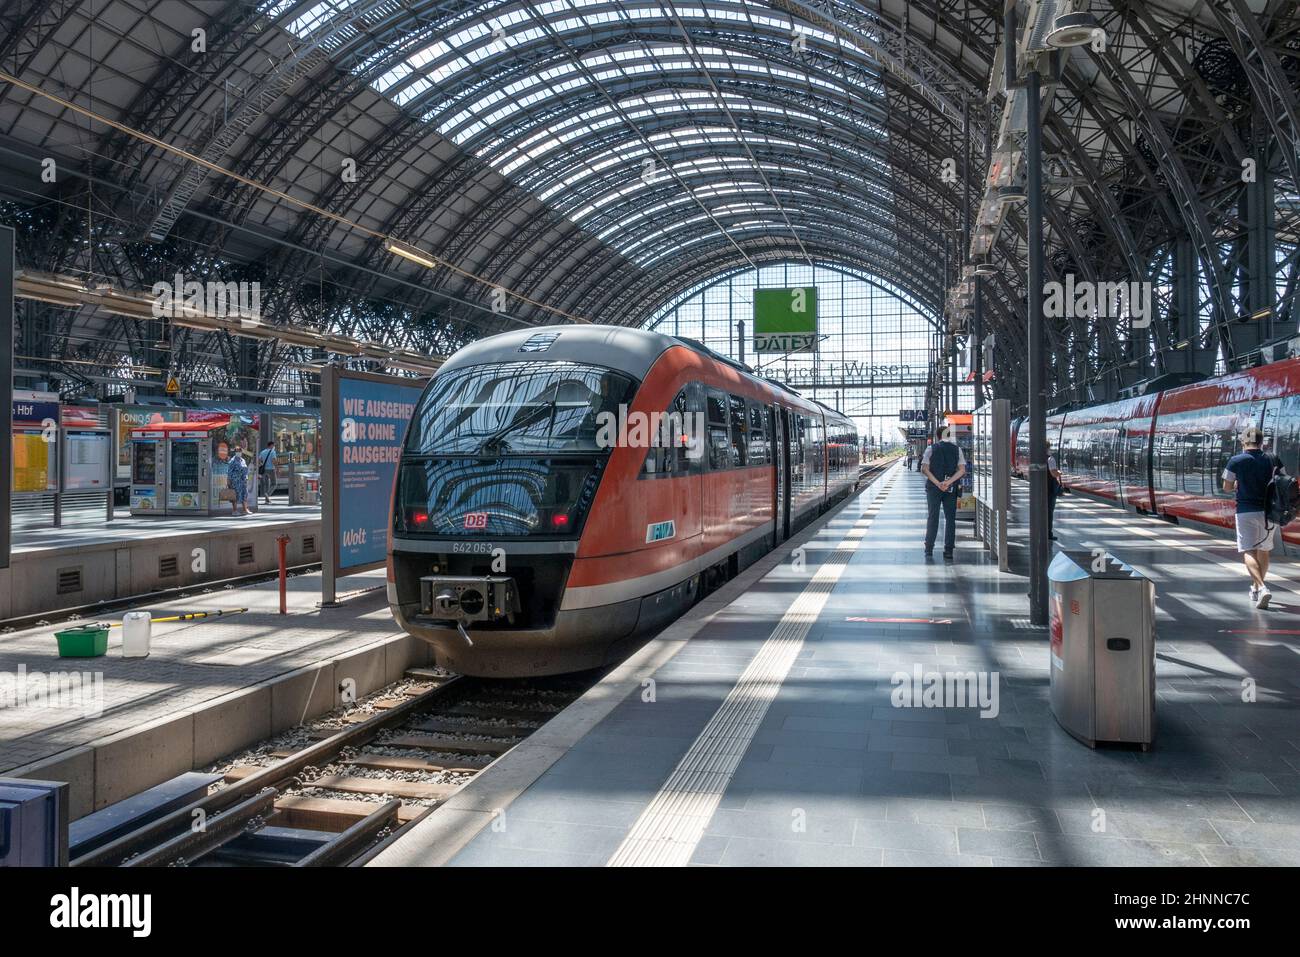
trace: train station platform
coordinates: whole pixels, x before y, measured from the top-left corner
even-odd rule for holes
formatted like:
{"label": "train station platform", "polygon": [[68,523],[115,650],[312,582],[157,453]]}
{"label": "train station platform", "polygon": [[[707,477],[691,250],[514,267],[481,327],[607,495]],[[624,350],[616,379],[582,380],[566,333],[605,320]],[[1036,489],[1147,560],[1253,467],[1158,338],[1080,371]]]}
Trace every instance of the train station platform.
{"label": "train station platform", "polygon": [[[1115,747],[1088,748],[1061,729],[1050,712],[1047,635],[1026,620],[1026,577],[1001,572],[962,524],[954,563],[922,557],[926,494],[921,476],[897,467],[816,529],[805,532],[705,600],[373,861],[373,865],[1297,865],[1300,856],[1300,564],[1281,559],[1273,609],[1258,613],[1246,604],[1246,584],[1228,542],[1071,496],[1061,499],[1056,522],[1063,545],[1098,543],[1153,577],[1157,584],[1157,739],[1151,752]],[[987,694],[973,707],[908,707],[898,690],[928,672],[976,671]],[[1243,680],[1255,683],[1255,701],[1243,703]]]}
{"label": "train station platform", "polygon": [[319,506],[292,506],[276,503],[244,516],[131,516],[119,507],[112,522],[76,523],[61,528],[28,526],[14,529],[10,569],[0,569],[0,622],[37,616],[52,616],[59,611],[144,596],[160,591],[217,582],[275,570],[278,566],[277,537],[289,534],[288,559],[291,566],[320,562],[321,522]]}
{"label": "train station platform", "polygon": [[[110,632],[108,654],[97,658],[58,658],[54,631],[68,625],[35,627],[0,635],[0,776],[69,781],[72,818],[76,818],[334,709],[341,703],[341,685],[350,678],[357,698],[401,678],[406,668],[431,663],[427,646],[401,632],[391,618],[384,590],[383,569],[339,580],[341,604],[320,609],[321,583],[319,572],[291,576],[287,583],[287,615],[280,616],[277,581],[233,589],[196,589],[192,596],[145,607],[157,618],[176,613],[248,607],[246,614],[190,622],[154,624],[151,652],[147,658],[122,658],[120,627]],[[80,674],[77,685],[59,677],[63,691],[57,699],[42,693],[59,675]],[[121,611],[86,620],[121,621]],[[26,691],[18,701],[14,689]]]}

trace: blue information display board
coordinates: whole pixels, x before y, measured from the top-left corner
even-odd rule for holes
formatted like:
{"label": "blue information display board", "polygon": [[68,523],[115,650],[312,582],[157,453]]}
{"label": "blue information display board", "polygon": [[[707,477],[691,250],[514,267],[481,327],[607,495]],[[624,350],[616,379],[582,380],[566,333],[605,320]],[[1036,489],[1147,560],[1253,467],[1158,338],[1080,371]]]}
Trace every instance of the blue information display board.
{"label": "blue information display board", "polygon": [[425,383],[421,380],[381,379],[377,377],[355,378],[344,373],[339,376],[337,386],[337,473],[338,555],[340,572],[385,561],[392,488],[406,428]]}

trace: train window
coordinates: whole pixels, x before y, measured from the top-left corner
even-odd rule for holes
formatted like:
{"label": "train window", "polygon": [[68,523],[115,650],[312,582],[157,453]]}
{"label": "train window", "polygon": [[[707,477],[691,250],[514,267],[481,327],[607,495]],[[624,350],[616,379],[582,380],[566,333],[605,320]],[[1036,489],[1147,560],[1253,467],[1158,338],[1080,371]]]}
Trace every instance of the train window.
{"label": "train window", "polygon": [[707,419],[709,424],[725,425],[727,421],[727,408],[725,395],[710,389],[707,393]]}
{"label": "train window", "polygon": [[407,432],[406,451],[418,455],[506,453],[556,453],[601,451],[598,425],[603,415],[616,413],[618,406],[631,400],[636,384],[627,376],[600,367],[568,362],[524,361],[480,364],[438,374],[420,400]]}
{"label": "train window", "polygon": [[[812,417],[805,417],[807,451],[805,459],[810,473],[814,475],[822,475],[825,470],[825,434],[821,419]],[[816,484],[820,485],[822,480],[818,479]]]}
{"label": "train window", "polygon": [[724,470],[732,467],[731,454],[731,441],[728,421],[727,398],[725,394],[708,389],[706,399],[709,467],[713,470]]}
{"label": "train window", "polygon": [[749,436],[749,463],[754,466],[771,464],[769,433],[767,427],[767,421],[769,417],[769,411],[766,407],[750,401],[748,409],[750,427]]}
{"label": "train window", "polygon": [[732,435],[732,461],[734,467],[746,467],[749,463],[748,455],[749,429],[745,400],[741,397],[734,395],[729,395],[730,418]]}
{"label": "train window", "polygon": [[641,474],[643,478],[684,476],[689,473],[691,431],[693,426],[687,388],[682,388],[665,411],[660,427],[650,436],[651,446],[647,450]]}

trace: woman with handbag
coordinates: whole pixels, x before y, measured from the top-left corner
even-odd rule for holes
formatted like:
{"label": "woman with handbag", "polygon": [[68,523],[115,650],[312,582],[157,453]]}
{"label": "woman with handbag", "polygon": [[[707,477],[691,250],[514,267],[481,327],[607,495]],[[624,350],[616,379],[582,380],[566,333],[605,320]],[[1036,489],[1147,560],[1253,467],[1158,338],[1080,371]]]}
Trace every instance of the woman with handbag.
{"label": "woman with handbag", "polygon": [[247,498],[248,465],[243,456],[241,446],[236,446],[231,454],[228,469],[228,487],[234,492],[234,501],[232,506],[234,515],[248,515]]}

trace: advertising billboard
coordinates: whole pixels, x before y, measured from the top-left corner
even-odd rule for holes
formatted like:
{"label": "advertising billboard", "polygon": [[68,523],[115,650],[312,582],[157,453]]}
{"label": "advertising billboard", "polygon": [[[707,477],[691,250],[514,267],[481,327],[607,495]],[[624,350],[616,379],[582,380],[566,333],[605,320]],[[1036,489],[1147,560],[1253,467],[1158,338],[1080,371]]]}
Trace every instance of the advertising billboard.
{"label": "advertising billboard", "polygon": [[43,493],[58,490],[58,427],[60,416],[59,394],[21,390],[15,390],[12,397],[11,410],[12,432],[11,444],[13,484],[13,493]]}
{"label": "advertising billboard", "polygon": [[326,529],[325,602],[332,602],[334,577],[377,567],[385,561],[393,484],[406,429],[427,380],[399,378],[326,367],[322,377],[323,395],[322,399],[325,461],[322,516]]}
{"label": "advertising billboard", "polygon": [[163,422],[183,421],[183,412],[179,410],[168,410],[145,406],[121,406],[116,411],[116,475],[118,479],[126,482],[130,482],[132,450],[130,436],[131,429]]}
{"label": "advertising billboard", "polygon": [[817,348],[817,290],[815,286],[778,289],[754,289],[754,351],[758,354],[783,354],[795,352],[815,352]]}

